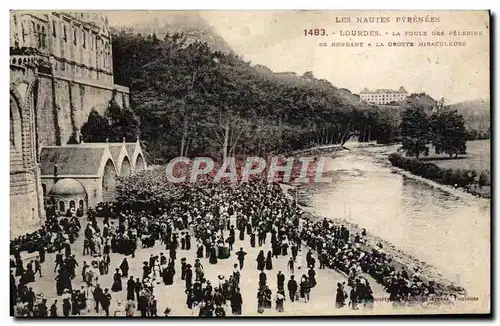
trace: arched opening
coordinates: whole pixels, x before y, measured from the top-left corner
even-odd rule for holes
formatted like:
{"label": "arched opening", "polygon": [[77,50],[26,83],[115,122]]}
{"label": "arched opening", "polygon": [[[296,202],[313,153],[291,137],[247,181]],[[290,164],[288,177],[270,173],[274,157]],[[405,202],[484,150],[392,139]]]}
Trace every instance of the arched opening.
{"label": "arched opening", "polygon": [[19,148],[21,145],[22,138],[21,123],[20,107],[18,102],[15,97],[11,95],[10,98],[10,134],[11,146]]}
{"label": "arched opening", "polygon": [[59,201],[59,211],[61,212],[65,212],[65,205],[64,201],[60,200],[62,201]]}
{"label": "arched opening", "polygon": [[83,199],[80,199],[79,202],[79,207],[82,211],[84,208],[84,203]]}
{"label": "arched opening", "polygon": [[117,176],[114,164],[111,160],[107,160],[102,178],[102,194],[103,194],[102,198],[103,202],[113,201],[115,197],[116,181]]}
{"label": "arched opening", "polygon": [[145,162],[143,156],[140,154],[139,154],[136,159],[135,167],[135,171],[140,171],[145,170]]}
{"label": "arched opening", "polygon": [[126,156],[125,156],[122,162],[121,168],[121,172],[120,174],[121,176],[125,176],[131,174],[132,170],[131,164],[129,158]]}
{"label": "arched opening", "polygon": [[74,200],[71,200],[69,204],[69,208],[72,209],[70,208],[75,208],[76,206],[76,204]]}
{"label": "arched opening", "polygon": [[10,98],[10,165],[11,171],[21,169],[23,164],[22,159],[22,133],[20,107],[15,97],[11,95]]}

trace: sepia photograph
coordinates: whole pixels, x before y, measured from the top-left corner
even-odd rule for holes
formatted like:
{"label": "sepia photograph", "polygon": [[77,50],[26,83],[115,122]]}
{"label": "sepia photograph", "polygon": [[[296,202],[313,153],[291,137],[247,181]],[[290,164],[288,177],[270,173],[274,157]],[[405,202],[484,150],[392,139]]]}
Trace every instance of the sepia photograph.
{"label": "sepia photograph", "polygon": [[145,10],[71,11],[55,10],[10,10],[10,317],[21,318],[289,317],[491,315],[491,88],[490,10],[261,10]]}

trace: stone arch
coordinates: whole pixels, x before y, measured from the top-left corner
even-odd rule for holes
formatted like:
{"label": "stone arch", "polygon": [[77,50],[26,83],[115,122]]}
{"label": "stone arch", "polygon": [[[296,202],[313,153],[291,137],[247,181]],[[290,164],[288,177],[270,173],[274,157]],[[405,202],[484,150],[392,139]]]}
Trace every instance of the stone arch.
{"label": "stone arch", "polygon": [[65,212],[65,202],[63,200],[59,200],[59,203],[58,208],[60,212]]}
{"label": "stone arch", "polygon": [[26,80],[22,80],[17,83],[11,83],[10,92],[10,125],[11,139],[10,154],[11,170],[15,171],[24,168],[28,168],[34,164],[34,151],[33,147],[34,143],[34,129],[31,112],[33,107],[32,83]]}
{"label": "stone arch", "polygon": [[115,197],[116,183],[116,179],[117,175],[115,166],[112,160],[108,159],[105,165],[104,170],[102,177],[102,198],[103,202],[113,201]]}
{"label": "stone arch", "polygon": [[145,166],[146,167],[144,158],[142,154],[138,154],[136,158],[135,167],[135,171],[140,171],[145,170]]}
{"label": "stone arch", "polygon": [[131,162],[130,161],[128,157],[129,156],[124,156],[124,157],[121,164],[121,169],[120,176],[125,176],[131,174],[132,170]]}
{"label": "stone arch", "polygon": [[35,154],[34,128],[35,130],[32,111],[34,106],[33,87],[33,83],[31,83],[27,80],[21,80],[18,84],[11,83],[10,94],[11,110],[11,114],[13,114],[13,127],[16,128],[16,124],[15,115],[17,115],[16,110],[19,114],[20,124],[17,125],[19,133],[14,130],[15,134],[17,133],[17,141],[19,145],[15,145],[16,150],[18,150],[21,156],[23,167],[28,168],[34,165]]}
{"label": "stone arch", "polygon": [[13,148],[20,149],[22,146],[22,136],[21,123],[22,121],[21,116],[20,105],[18,101],[15,96],[11,93],[10,98],[10,141],[11,149]]}

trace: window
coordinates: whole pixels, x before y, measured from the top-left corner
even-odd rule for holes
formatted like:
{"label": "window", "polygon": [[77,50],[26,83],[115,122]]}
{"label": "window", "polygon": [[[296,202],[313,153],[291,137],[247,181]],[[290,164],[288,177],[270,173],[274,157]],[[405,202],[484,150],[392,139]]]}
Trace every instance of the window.
{"label": "window", "polygon": [[17,17],[18,16],[14,15],[13,16],[14,25],[17,26]]}
{"label": "window", "polygon": [[64,212],[65,212],[65,205],[64,201],[59,201],[59,211]]}
{"label": "window", "polygon": [[46,39],[45,27],[42,26],[38,36],[39,42],[39,47],[44,48],[46,47],[46,42],[45,37]]}
{"label": "window", "polygon": [[67,40],[67,31],[65,23],[63,26],[63,38],[66,43]]}
{"label": "window", "polygon": [[75,27],[73,31],[74,33],[73,32],[74,39],[74,45],[77,45],[77,30]]}
{"label": "window", "polygon": [[83,32],[83,48],[86,48],[86,34],[87,33]]}
{"label": "window", "polygon": [[15,132],[14,127],[15,129],[12,113],[10,115],[10,142],[11,146],[15,147]]}
{"label": "window", "polygon": [[55,37],[56,37],[56,23],[54,19],[52,22],[52,36]]}

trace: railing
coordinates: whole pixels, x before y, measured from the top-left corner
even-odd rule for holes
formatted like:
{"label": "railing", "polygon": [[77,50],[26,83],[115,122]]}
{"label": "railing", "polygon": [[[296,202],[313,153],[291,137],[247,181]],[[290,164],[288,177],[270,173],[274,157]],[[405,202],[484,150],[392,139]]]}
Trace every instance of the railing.
{"label": "railing", "polygon": [[19,65],[23,66],[28,65],[38,65],[42,60],[40,56],[38,55],[11,55],[10,58],[10,64],[15,65]]}

